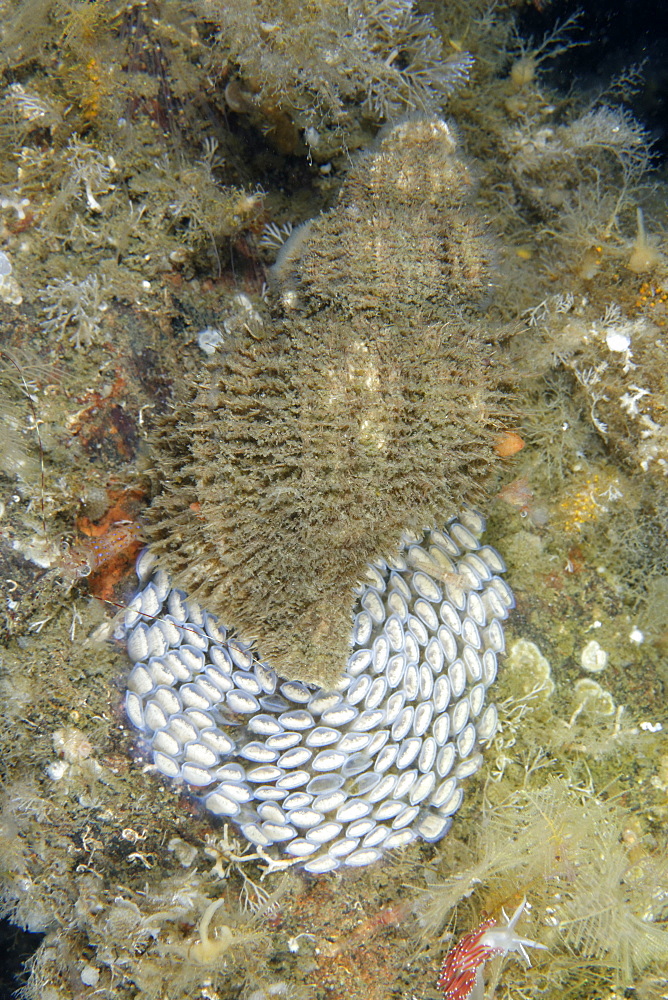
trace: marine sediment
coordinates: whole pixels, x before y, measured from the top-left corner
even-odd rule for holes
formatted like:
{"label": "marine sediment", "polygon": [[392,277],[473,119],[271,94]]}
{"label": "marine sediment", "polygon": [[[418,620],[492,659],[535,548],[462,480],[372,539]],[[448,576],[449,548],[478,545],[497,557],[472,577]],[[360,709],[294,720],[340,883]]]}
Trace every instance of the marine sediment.
{"label": "marine sediment", "polygon": [[295,234],[273,276],[277,291],[272,321],[240,332],[228,351],[206,366],[198,385],[183,387],[173,414],[162,426],[157,443],[162,488],[150,511],[153,549],[178,585],[246,638],[258,638],[263,656],[281,676],[329,686],[340,676],[348,659],[355,592],[369,562],[396,554],[405,529],[418,533],[453,516],[463,503],[479,502],[494,454],[494,436],[511,421],[509,377],[495,346],[500,334],[480,314],[491,288],[491,242],[468,203],[475,186],[450,127],[438,118],[419,118],[390,126],[373,150],[356,161],[344,183],[337,206]]}

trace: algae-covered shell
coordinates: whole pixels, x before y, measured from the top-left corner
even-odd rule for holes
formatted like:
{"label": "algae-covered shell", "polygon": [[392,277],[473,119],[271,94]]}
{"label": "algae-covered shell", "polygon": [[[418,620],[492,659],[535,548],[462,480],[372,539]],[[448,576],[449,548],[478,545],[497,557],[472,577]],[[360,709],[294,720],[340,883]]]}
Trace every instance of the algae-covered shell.
{"label": "algae-covered shell", "polygon": [[[185,390],[157,439],[164,485],[151,506],[149,532],[155,549],[181,586],[238,633],[259,636],[263,654],[281,677],[332,689],[349,656],[351,614],[356,614],[352,641],[365,650],[354,665],[365,671],[367,643],[375,626],[384,622],[384,640],[372,654],[381,673],[385,656],[403,651],[408,623],[412,647],[426,644],[439,627],[438,596],[463,610],[469,591],[501,566],[489,546],[482,555],[476,530],[485,520],[471,508],[421,548],[423,526],[451,518],[463,501],[475,498],[493,461],[497,427],[513,423],[507,374],[494,347],[495,331],[474,313],[480,298],[488,294],[491,279],[489,238],[467,203],[472,190],[468,167],[449,124],[437,118],[420,117],[387,126],[373,151],[350,166],[336,206],[302,229],[273,277],[279,296],[274,319],[263,332],[241,333],[232,351],[216,354],[191,391]],[[167,608],[178,623],[187,617],[202,630],[196,646],[210,639],[206,616],[191,597],[167,595]],[[251,671],[250,650],[233,637],[227,647],[237,669]],[[475,601],[470,620],[482,622],[480,604]],[[469,553],[454,575],[447,565]],[[163,585],[146,600],[153,608]],[[411,565],[414,576],[396,584]]]}

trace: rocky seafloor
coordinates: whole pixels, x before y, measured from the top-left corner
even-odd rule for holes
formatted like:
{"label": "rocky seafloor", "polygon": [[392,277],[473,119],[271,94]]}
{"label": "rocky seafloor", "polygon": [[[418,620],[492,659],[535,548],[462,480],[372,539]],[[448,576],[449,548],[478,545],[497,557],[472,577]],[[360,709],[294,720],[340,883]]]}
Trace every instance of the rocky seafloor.
{"label": "rocky seafloor", "polygon": [[[98,25],[96,66],[76,50],[77,33],[89,30],[69,23],[62,58],[50,91],[39,70],[7,85],[2,124],[23,172],[6,165],[0,331],[2,647],[0,664],[0,900],[9,931],[17,927],[35,934],[23,996],[266,999],[433,997],[443,955],[486,916],[513,912],[526,896],[520,933],[546,947],[487,970],[487,995],[610,998],[632,988],[641,998],[666,994],[668,749],[666,742],[666,370],[662,367],[667,286],[661,199],[646,190],[643,129],[627,113],[586,104],[565,110],[540,77],[538,43],[513,50],[502,12],[492,26],[449,6],[444,21],[411,24],[413,41],[438,22],[440,38],[467,26],[480,69],[452,97],[441,134],[457,136],[454,159],[463,190],[441,215],[436,191],[405,231],[397,225],[396,205],[359,195],[359,185],[372,191],[379,141],[350,96],[345,128],[282,110],[253,88],[250,55],[242,55],[227,90],[228,131],[217,117],[216,97],[206,107],[226,165],[214,165],[215,147],[164,171],[155,152],[167,99],[149,88],[165,63],[131,53],[133,137],[117,134],[117,79],[103,81],[104,53],[113,67],[117,44],[148,38],[150,28],[138,13],[133,34]],[[168,571],[180,574],[194,552],[205,616],[210,609],[227,626],[240,659],[253,639],[254,664],[269,663],[261,629],[223,619],[238,597],[208,573],[212,523],[222,524],[221,560],[251,589],[233,529],[242,510],[244,545],[253,543],[253,503],[259,520],[284,517],[285,566],[298,565],[301,551],[315,553],[295,590],[271,593],[267,619],[281,621],[265,642],[286,665],[291,613],[297,622],[321,622],[339,563],[359,527],[373,532],[384,502],[392,512],[393,551],[367,584],[367,607],[415,621],[405,635],[426,630],[415,657],[348,681],[369,702],[355,716],[389,711],[402,719],[384,778],[364,753],[365,729],[327,727],[349,743],[320,797],[364,775],[367,785],[333,811],[416,769],[385,818],[314,810],[316,794],[266,815],[241,815],[242,780],[227,781],[233,799],[197,779],[208,746],[185,759],[151,744],[144,704],[153,698],[154,676],[132,669],[122,623],[135,622],[135,559],[152,537]],[[488,522],[483,545],[500,552],[517,605],[503,622],[504,641],[483,635],[490,610],[469,584],[452,662],[467,661],[467,720],[457,696],[444,705],[443,667],[425,671],[431,615],[395,579],[402,510],[407,528],[427,528],[429,546],[459,509],[457,501],[475,500]],[[297,679],[279,676],[298,701],[250,717],[268,716],[263,752],[291,753],[292,747],[266,747],[318,698],[311,661],[292,664]],[[449,409],[470,408],[460,421],[473,462],[464,470],[448,456],[462,496],[429,490]],[[182,26],[171,7],[155,20],[183,93],[204,73],[199,47],[209,43],[180,33]],[[233,663],[236,693],[216,721],[239,750],[259,754],[244,729],[255,668]],[[264,220],[318,217],[314,232],[294,240],[279,273],[260,244]],[[359,508],[341,537],[322,511],[336,510],[340,467]],[[298,832],[321,875],[264,840]],[[461,583],[461,568],[441,565],[431,597],[439,610]],[[499,727],[468,722],[476,682],[496,707]],[[264,535],[252,551],[262,580],[281,572],[280,552],[263,559]],[[307,386],[308,364],[302,363],[311,342],[332,350]],[[440,788],[441,828],[429,826],[422,804]],[[321,129],[322,157],[298,146],[306,128]],[[452,768],[474,760],[461,795],[448,785]],[[311,464],[271,466],[275,443]],[[223,472],[207,479],[198,464],[218,449]],[[327,578],[310,620],[306,581]],[[351,614],[356,604],[350,580],[335,619]],[[372,472],[386,448],[384,490],[363,498],[381,479]],[[631,194],[608,229],[613,191]],[[319,647],[316,631],[299,636],[300,657]],[[365,151],[352,170],[340,136]],[[13,66],[22,41],[8,36],[2,52]],[[406,161],[394,162],[390,178],[401,193]],[[218,431],[207,438],[203,411],[216,409]],[[179,701],[177,716],[213,708]],[[341,680],[324,654],[325,683]],[[306,746],[309,767],[328,748]],[[231,482],[240,503],[227,518]],[[601,147],[613,124],[618,147]],[[376,649],[382,622],[364,639]],[[224,606],[206,609],[207,588]],[[362,411],[356,437],[347,414]],[[187,192],[201,191],[200,215]]]}

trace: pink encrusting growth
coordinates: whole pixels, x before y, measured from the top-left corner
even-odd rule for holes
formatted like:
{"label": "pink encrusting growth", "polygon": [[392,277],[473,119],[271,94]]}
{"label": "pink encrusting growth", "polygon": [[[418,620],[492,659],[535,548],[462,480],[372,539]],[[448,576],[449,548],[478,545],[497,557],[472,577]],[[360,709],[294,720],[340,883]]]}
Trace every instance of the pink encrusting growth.
{"label": "pink encrusting growth", "polygon": [[437,985],[443,992],[444,1000],[467,1000],[472,997],[476,1000],[482,1000],[484,993],[482,973],[485,962],[489,959],[500,955],[504,956],[511,952],[516,952],[530,965],[530,960],[526,948],[531,947],[544,949],[546,946],[532,940],[523,938],[516,934],[515,927],[527,906],[525,898],[509,920],[504,909],[502,914],[507,922],[505,927],[496,928],[496,919],[488,919],[473,931],[463,936],[454,948],[445,956]]}

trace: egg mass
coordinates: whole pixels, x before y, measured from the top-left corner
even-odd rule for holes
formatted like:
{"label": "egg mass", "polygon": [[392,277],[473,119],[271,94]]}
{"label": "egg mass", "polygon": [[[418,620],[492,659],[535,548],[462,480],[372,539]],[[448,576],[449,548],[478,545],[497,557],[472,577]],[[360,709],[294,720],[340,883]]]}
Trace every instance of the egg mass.
{"label": "egg mass", "polygon": [[[498,572],[504,568],[500,554],[477,539],[485,521],[469,508],[439,531],[405,537],[395,558],[370,565],[367,580],[358,593],[349,655],[342,675],[329,690],[299,681],[286,681],[184,593],[174,590],[164,571],[152,572],[152,554],[139,557],[138,572],[142,587],[117,631],[135,662],[128,679],[125,704],[128,717],[141,734],[158,773],[187,785],[211,816],[232,821],[246,838],[277,861],[293,861],[312,874],[324,874],[343,866],[362,867],[379,859],[384,851],[422,839],[435,842],[445,835],[463,799],[462,782],[481,768],[483,747],[495,736],[498,715],[493,703],[487,704],[487,691],[497,676],[497,656],[504,651],[503,622],[515,601]],[[179,616],[161,614],[178,604]]]}

